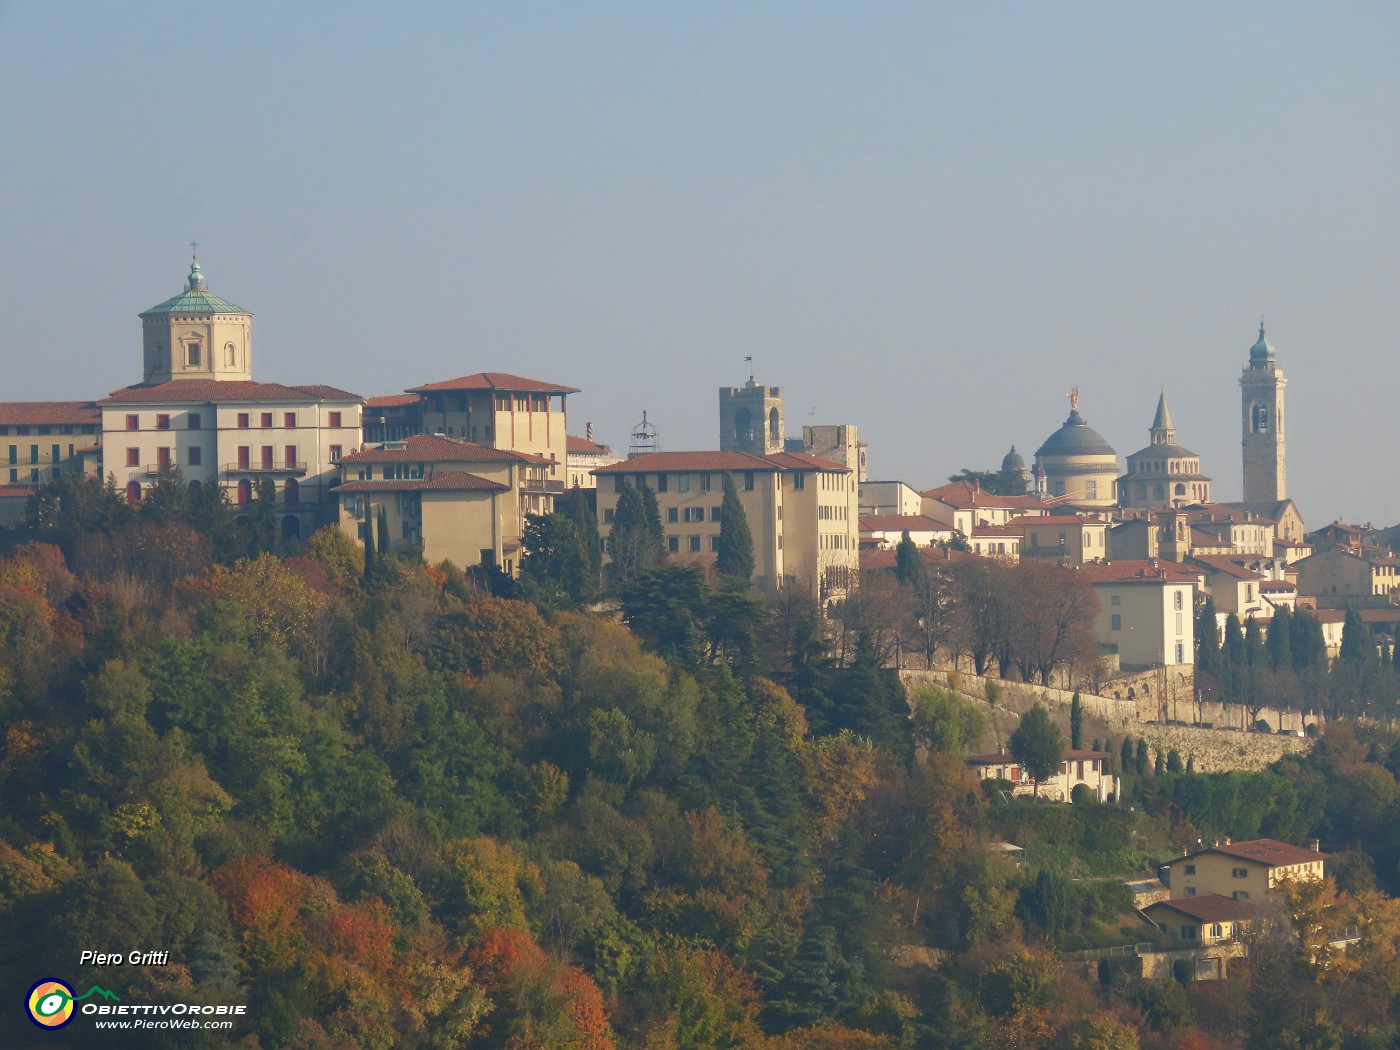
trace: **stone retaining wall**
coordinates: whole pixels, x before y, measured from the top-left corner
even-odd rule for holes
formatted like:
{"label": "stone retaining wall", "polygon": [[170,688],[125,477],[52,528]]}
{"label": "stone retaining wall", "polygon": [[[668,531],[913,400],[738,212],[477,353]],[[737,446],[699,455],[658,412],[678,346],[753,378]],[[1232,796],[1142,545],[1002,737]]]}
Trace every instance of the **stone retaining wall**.
{"label": "stone retaining wall", "polygon": [[[1286,754],[1309,750],[1313,740],[1301,737],[1158,724],[1156,701],[1129,700],[1081,693],[1081,705],[1085,718],[1084,737],[1087,745],[1091,738],[1106,739],[1115,752],[1124,736],[1146,739],[1151,752],[1177,750],[1183,762],[1193,757],[1195,771],[1260,770]],[[911,694],[926,682],[952,689],[983,705],[988,727],[980,748],[991,753],[1003,748],[1024,712],[1036,703],[1044,704],[1068,737],[1069,710],[1073,692],[946,671],[900,671],[901,680]],[[1265,708],[1259,715],[1272,726],[1289,728],[1302,725],[1297,712]],[[1240,706],[1202,705],[1203,721],[1214,721],[1210,716],[1223,712],[1241,720]],[[1190,703],[1181,705],[1181,719],[1195,721]],[[996,700],[988,701],[988,686]]]}

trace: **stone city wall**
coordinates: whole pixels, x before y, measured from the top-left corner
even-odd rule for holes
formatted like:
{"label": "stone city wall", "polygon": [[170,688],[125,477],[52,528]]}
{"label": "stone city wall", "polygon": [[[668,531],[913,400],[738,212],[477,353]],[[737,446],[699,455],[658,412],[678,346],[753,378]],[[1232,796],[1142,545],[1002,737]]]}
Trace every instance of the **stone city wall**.
{"label": "stone city wall", "polygon": [[[1288,753],[1307,751],[1313,743],[1310,738],[1224,729],[1160,724],[1157,701],[1119,699],[1081,692],[1086,747],[1096,737],[1116,751],[1124,736],[1145,739],[1153,755],[1176,749],[1185,763],[1191,757],[1195,771],[1260,770]],[[1037,702],[1044,704],[1068,737],[1069,712],[1073,691],[996,680],[957,672],[931,671],[901,671],[900,678],[910,695],[926,682],[950,688],[983,705],[988,727],[980,747],[992,753],[1005,747],[1022,714]],[[1216,726],[1239,725],[1245,717],[1239,705],[1203,704],[1197,719],[1188,700],[1179,704],[1178,720],[1214,722]],[[1273,727],[1297,728],[1303,724],[1297,712],[1266,708],[1259,715]],[[1121,687],[1122,679],[1116,679],[1113,685]],[[994,699],[988,700],[989,685]]]}

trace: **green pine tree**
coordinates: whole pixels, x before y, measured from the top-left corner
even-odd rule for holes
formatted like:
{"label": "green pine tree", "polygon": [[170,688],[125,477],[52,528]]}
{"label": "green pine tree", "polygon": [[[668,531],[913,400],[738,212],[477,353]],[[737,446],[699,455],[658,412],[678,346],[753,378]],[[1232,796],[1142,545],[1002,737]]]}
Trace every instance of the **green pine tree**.
{"label": "green pine tree", "polygon": [[1082,703],[1080,693],[1077,689],[1072,696],[1070,714],[1071,750],[1082,750],[1083,746],[1082,736],[1083,728],[1083,722]]}
{"label": "green pine tree", "polygon": [[722,577],[747,582],[752,579],[755,563],[752,538],[748,522],[731,474],[724,472],[721,522],[717,550],[717,570]]}

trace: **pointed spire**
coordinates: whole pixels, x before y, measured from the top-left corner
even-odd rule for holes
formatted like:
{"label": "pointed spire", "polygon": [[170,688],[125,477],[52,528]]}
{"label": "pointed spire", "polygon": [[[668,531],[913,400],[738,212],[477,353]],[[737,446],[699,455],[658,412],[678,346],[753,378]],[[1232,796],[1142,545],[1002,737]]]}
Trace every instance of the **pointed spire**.
{"label": "pointed spire", "polygon": [[1150,429],[1152,444],[1175,444],[1175,429],[1165,397],[1164,387],[1159,395],[1159,400],[1154,420]]}
{"label": "pointed spire", "polygon": [[1174,427],[1165,396],[1164,388],[1160,394],[1152,429],[1174,429]]}

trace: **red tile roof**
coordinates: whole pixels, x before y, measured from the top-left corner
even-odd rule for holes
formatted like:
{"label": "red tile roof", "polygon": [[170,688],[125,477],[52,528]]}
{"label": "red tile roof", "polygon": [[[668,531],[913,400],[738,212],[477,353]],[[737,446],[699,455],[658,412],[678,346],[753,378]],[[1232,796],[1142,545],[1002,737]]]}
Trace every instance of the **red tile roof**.
{"label": "red tile roof", "polygon": [[593,474],[634,474],[680,472],[738,471],[780,471],[782,467],[768,458],[737,451],[679,451],[649,453],[594,469]]}
{"label": "red tile roof", "polygon": [[1255,913],[1254,906],[1247,902],[1237,900],[1220,894],[1214,893],[1155,902],[1143,908],[1143,912],[1150,912],[1154,909],[1163,908],[1170,909],[1190,918],[1209,923],[1235,922],[1251,918]]}
{"label": "red tile roof", "polygon": [[388,491],[427,491],[438,490],[461,491],[508,491],[508,486],[465,472],[448,472],[435,475],[429,478],[364,481],[357,480],[344,483],[335,488],[334,493]]}
{"label": "red tile roof", "polygon": [[832,461],[803,453],[780,452],[766,455],[763,458],[786,469],[803,472],[811,471],[851,473],[850,469]]}
{"label": "red tile roof", "polygon": [[573,435],[566,435],[566,453],[580,455],[603,455],[610,454],[610,449],[585,437]]}
{"label": "red tile roof", "polygon": [[1202,572],[1189,566],[1167,561],[1134,559],[1081,565],[1075,570],[1092,584],[1120,584],[1143,583],[1168,584],[1193,584],[1200,580]]}
{"label": "red tile roof", "polygon": [[997,496],[966,481],[958,481],[921,492],[920,496],[937,500],[951,506],[959,508],[968,508],[975,507],[1029,510],[1043,506],[1042,502],[1034,497],[1026,496]]}
{"label": "red tile roof", "polygon": [[93,401],[61,401],[57,402],[0,402],[0,425],[83,425],[100,424],[101,414]]}
{"label": "red tile roof", "polygon": [[413,435],[400,442],[387,443],[392,447],[376,446],[341,456],[340,463],[419,462],[501,462],[505,461],[542,464],[550,462],[542,457],[506,449],[497,449],[482,445],[434,435]]}
{"label": "red tile roof", "polygon": [[287,386],[282,384],[247,381],[192,379],[153,385],[134,385],[114,391],[97,404],[184,402],[281,401],[332,400],[360,402],[360,396],[326,385]]}
{"label": "red tile roof", "polygon": [[1014,527],[1023,527],[1027,525],[1071,525],[1078,526],[1088,524],[1107,526],[1108,522],[1079,515],[1053,515],[1044,515],[1020,516],[1008,520],[1007,525]]}
{"label": "red tile roof", "polygon": [[531,392],[553,394],[577,393],[580,389],[527,378],[501,372],[483,372],[441,382],[433,383],[407,389],[412,393],[465,390],[501,390],[511,392]]}
{"label": "red tile roof", "polygon": [[27,498],[34,495],[37,490],[37,486],[4,485],[6,486],[0,486],[0,498]]}
{"label": "red tile roof", "polygon": [[417,394],[408,393],[404,394],[387,395],[372,397],[365,401],[366,408],[382,408],[399,407],[418,403],[420,399]]}
{"label": "red tile roof", "polygon": [[1190,561],[1212,571],[1243,580],[1258,580],[1262,578],[1260,574],[1246,568],[1229,555],[1202,555],[1190,555]]}
{"label": "red tile roof", "polygon": [[884,515],[862,515],[859,519],[859,529],[864,532],[892,532],[896,531],[925,532],[933,531],[952,532],[951,527],[926,516],[912,515],[882,514]]}
{"label": "red tile roof", "polygon": [[[1263,838],[1241,842],[1224,843],[1203,848],[1188,856],[1196,856],[1206,853],[1219,853],[1242,860],[1264,864],[1270,867],[1289,866],[1326,860],[1326,854],[1272,839]],[[1174,858],[1173,863],[1186,858]]]}

